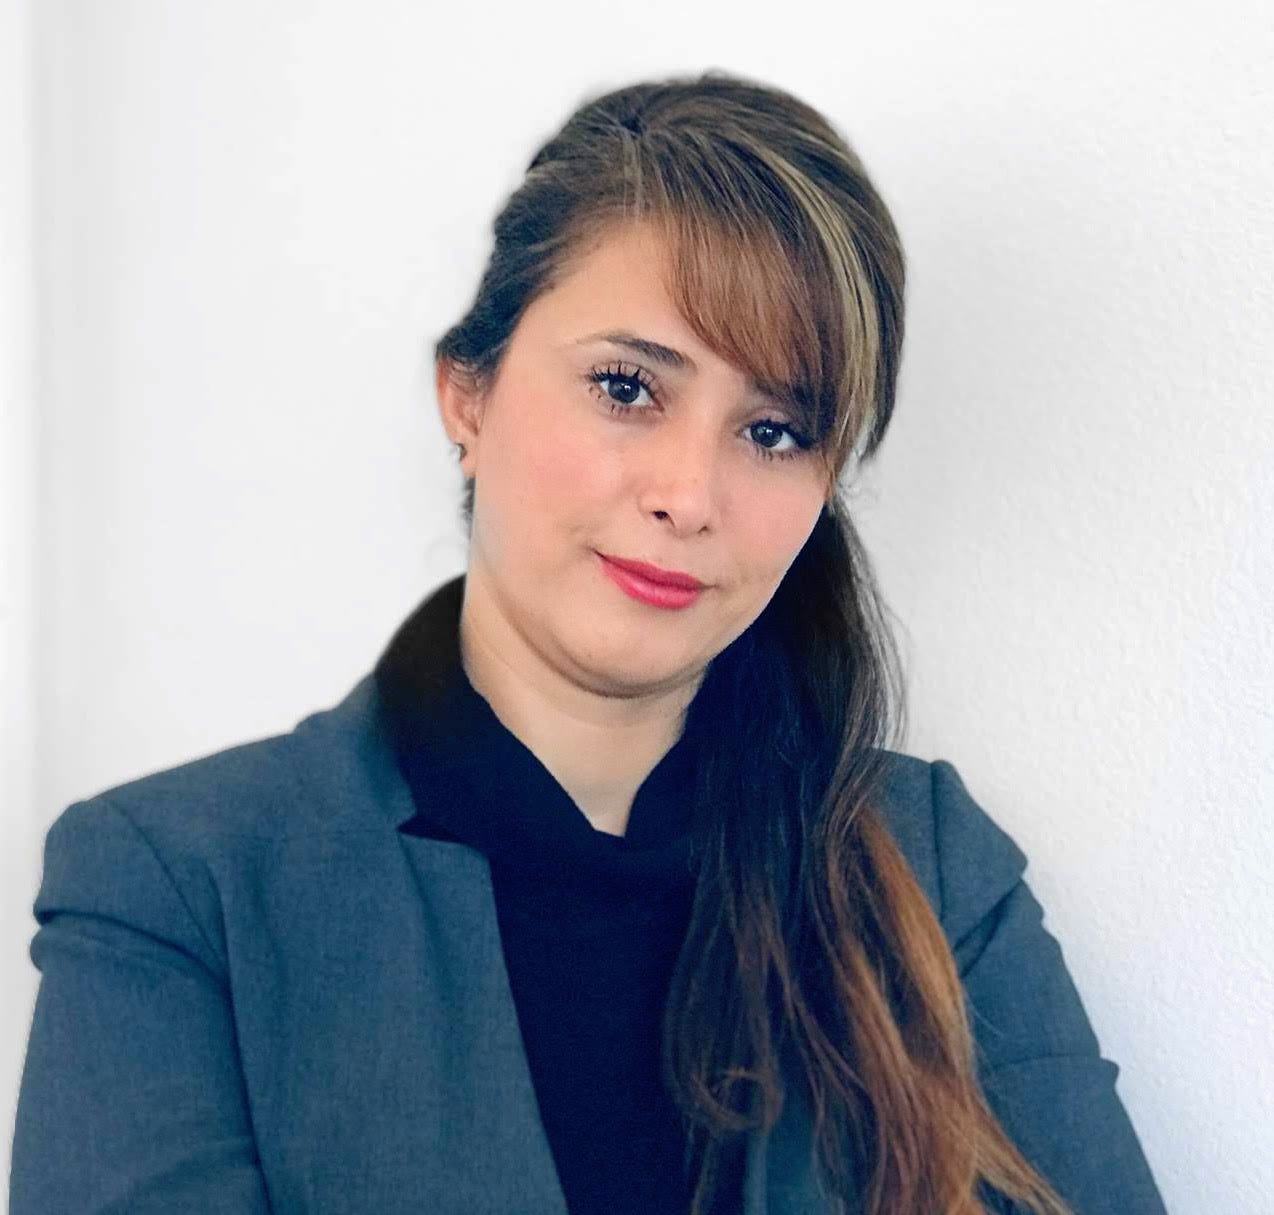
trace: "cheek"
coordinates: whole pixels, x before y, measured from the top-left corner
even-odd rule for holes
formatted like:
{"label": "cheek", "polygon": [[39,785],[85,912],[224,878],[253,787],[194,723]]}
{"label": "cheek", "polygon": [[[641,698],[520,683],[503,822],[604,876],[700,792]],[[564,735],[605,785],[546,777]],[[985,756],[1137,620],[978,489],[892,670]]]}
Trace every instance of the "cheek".
{"label": "cheek", "polygon": [[497,483],[509,524],[531,531],[548,520],[576,514],[610,479],[608,459],[592,429],[573,416],[569,403],[561,400],[561,391],[530,392],[501,405],[501,433],[493,437],[499,466],[490,480]]}
{"label": "cheek", "polygon": [[739,551],[741,561],[752,570],[758,581],[776,584],[796,558],[812,531],[821,509],[821,499],[801,490],[776,488],[772,494],[756,495],[749,506],[739,531]]}
{"label": "cheek", "polygon": [[577,431],[573,434],[569,428],[560,426],[555,428],[545,428],[534,440],[528,453],[527,472],[545,494],[569,500],[572,488],[584,483],[596,464],[590,457],[590,450]]}

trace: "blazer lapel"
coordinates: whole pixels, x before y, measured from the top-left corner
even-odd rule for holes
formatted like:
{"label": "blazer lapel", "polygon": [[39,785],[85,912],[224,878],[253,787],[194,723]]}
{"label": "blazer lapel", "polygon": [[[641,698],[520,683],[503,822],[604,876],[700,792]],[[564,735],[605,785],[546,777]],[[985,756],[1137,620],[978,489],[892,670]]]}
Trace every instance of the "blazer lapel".
{"label": "blazer lapel", "polygon": [[[442,1072],[448,1088],[441,1094],[445,1107],[455,1111],[454,1161],[459,1168],[487,1167],[492,1210],[524,1210],[551,1215],[568,1214],[537,1103],[501,947],[489,867],[485,856],[466,845],[404,835],[402,841],[417,876],[431,960],[438,974],[446,976],[450,1019],[449,1066]],[[810,1153],[812,1142],[808,1108],[796,1087],[791,1085],[783,1114],[771,1133],[749,1132],[743,1190],[743,1215],[814,1215],[831,1209],[818,1187]]]}
{"label": "blazer lapel", "polygon": [[567,1215],[567,1208],[539,1110],[502,953],[489,866],[485,856],[464,844],[403,835],[399,837],[416,875],[421,905],[420,923],[430,972],[440,980],[439,1000],[445,1005],[446,1041],[430,1044],[440,1055],[435,1069],[440,1107],[447,1111],[447,1145],[438,1164],[453,1176],[443,1194],[474,1189],[474,1176],[481,1177],[482,1204],[473,1210],[542,1212],[546,1215]]}
{"label": "blazer lapel", "polygon": [[[390,983],[395,1009],[367,1008],[367,1020],[385,1036],[382,1050],[402,1059],[400,1084],[419,1094],[430,1115],[417,1140],[409,1126],[397,1126],[391,1136],[400,1153],[398,1176],[416,1178],[417,1195],[385,1195],[384,1210],[410,1209],[418,1200],[439,1213],[524,1211],[544,1215],[569,1215],[541,1118],[504,959],[489,864],[484,854],[464,844],[395,832],[416,886],[404,907],[391,874],[384,875],[387,887],[363,900],[392,911],[393,923],[378,922],[377,931],[392,933],[397,974]],[[416,814],[409,789],[397,767],[376,703],[374,684],[368,675],[337,705],[300,723],[297,740],[308,746],[311,774],[322,774],[313,787],[349,811],[360,804],[397,827]],[[742,1215],[819,1215],[832,1209],[818,1187],[812,1159],[809,1111],[797,1085],[791,1085],[782,1115],[771,1133],[750,1132],[746,1148]],[[371,973],[360,982],[368,1000],[376,1001],[377,984]]]}

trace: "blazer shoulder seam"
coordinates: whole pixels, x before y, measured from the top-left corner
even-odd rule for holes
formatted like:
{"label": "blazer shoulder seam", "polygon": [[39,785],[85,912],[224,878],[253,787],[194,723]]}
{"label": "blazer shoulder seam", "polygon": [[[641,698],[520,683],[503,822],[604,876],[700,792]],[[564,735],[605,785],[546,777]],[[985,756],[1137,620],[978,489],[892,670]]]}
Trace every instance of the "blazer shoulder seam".
{"label": "blazer shoulder seam", "polygon": [[[145,830],[138,823],[130,812],[114,798],[108,795],[100,795],[101,802],[119,814],[141,841],[159,868],[193,925],[203,945],[208,951],[210,956],[224,965],[225,961],[207,933],[187,896],[176,879],[170,866]],[[204,963],[205,967],[223,986],[226,982],[226,975],[218,972]]]}

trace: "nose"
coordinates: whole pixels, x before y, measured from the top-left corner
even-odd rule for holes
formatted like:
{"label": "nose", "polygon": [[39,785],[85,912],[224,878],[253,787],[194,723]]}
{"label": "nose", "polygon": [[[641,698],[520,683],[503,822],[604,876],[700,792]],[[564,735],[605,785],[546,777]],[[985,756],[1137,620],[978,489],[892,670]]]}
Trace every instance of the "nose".
{"label": "nose", "polygon": [[653,430],[644,446],[641,475],[641,504],[644,511],[670,519],[679,535],[695,535],[712,519],[719,490],[718,484],[720,451],[717,424],[705,418],[696,419],[688,415]]}

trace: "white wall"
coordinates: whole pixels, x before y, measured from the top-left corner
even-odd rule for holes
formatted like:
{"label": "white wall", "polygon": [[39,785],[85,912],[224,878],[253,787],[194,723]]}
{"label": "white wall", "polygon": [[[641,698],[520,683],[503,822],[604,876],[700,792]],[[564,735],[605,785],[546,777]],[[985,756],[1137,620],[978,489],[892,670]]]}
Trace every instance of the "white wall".
{"label": "white wall", "polygon": [[35,241],[37,237],[32,63],[35,58],[30,4],[25,0],[0,0],[0,992],[0,1162],[7,1178],[12,1116],[37,978],[26,954],[33,924],[29,913],[38,878],[43,810],[35,795],[37,737],[30,708],[33,691],[35,508],[37,468]]}
{"label": "white wall", "polygon": [[[26,293],[19,260],[5,263],[5,388],[23,384],[22,342],[38,350],[39,419],[38,482],[38,629],[7,570],[0,656],[36,655],[29,788],[8,784],[3,829],[31,859],[22,915],[39,874],[25,847],[72,798],[294,722],[345,693],[423,592],[463,566],[456,469],[438,422],[428,373],[427,346],[468,303],[488,248],[488,221],[534,149],[585,91],[673,70],[720,66],[785,84],[828,112],[857,146],[895,212],[911,257],[909,335],[896,423],[858,504],[912,667],[913,752],[952,759],[979,800],[1014,834],[1081,990],[1171,1210],[1258,1215],[1274,1190],[1271,1156],[1274,749],[1272,283],[1271,23],[1258,2],[824,5],[739,6],[549,4],[493,11],[407,3],[51,2],[42,5],[36,64],[41,241],[38,293]],[[3,928],[5,986],[30,1001],[29,920]],[[6,171],[25,163],[22,122],[5,104],[0,149]],[[7,102],[18,92],[25,44],[0,39]],[[2,253],[24,248],[21,199],[0,236]],[[33,424],[19,413],[0,435],[21,451]],[[38,335],[10,310],[40,304]]]}

